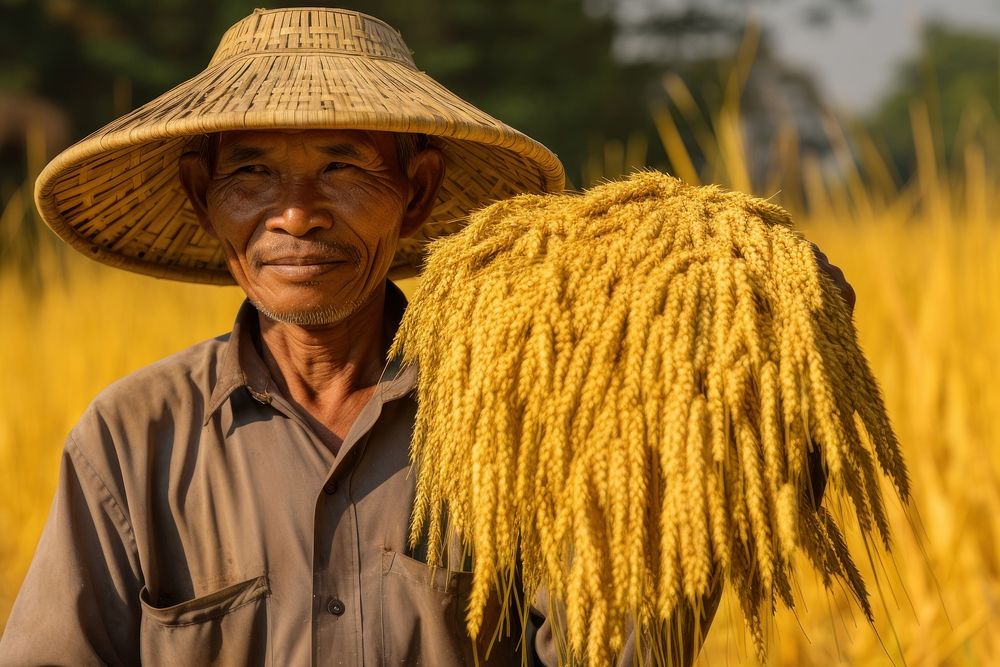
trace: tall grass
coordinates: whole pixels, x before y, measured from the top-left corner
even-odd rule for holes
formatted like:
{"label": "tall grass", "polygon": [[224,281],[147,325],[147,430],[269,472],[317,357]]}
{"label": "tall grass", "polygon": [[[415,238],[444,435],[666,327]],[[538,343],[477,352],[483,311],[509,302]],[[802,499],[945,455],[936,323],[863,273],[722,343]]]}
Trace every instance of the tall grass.
{"label": "tall grass", "polygon": [[[664,80],[671,107],[659,110],[655,119],[673,171],[691,182],[712,182],[774,198],[791,208],[804,232],[843,268],[858,295],[855,319],[863,345],[880,380],[913,477],[913,502],[910,508],[892,507],[897,545],[891,557],[873,550],[871,568],[882,574],[874,631],[841,595],[827,596],[817,581],[798,590],[798,614],[780,613],[772,627],[772,665],[884,664],[931,665],[988,665],[1000,660],[1000,375],[1000,234],[993,212],[998,210],[998,174],[989,171],[982,149],[972,141],[956,150],[960,163],[944,165],[929,111],[916,103],[913,114],[919,173],[912,183],[898,184],[868,135],[827,121],[836,164],[800,152],[791,123],[779,132],[767,158],[771,167],[761,183],[753,180],[741,129],[740,93],[753,55],[751,41],[732,72],[723,108],[710,118],[701,114],[684,82],[674,77]],[[33,252],[29,276],[9,261],[0,268],[0,365],[7,388],[0,410],[0,623],[5,619],[34,548],[50,502],[63,438],[91,398],[112,380],[184,346],[228,330],[241,296],[236,289],[202,287],[159,281],[109,269],[58,252],[41,242]],[[706,665],[753,662],[731,602],[724,601],[700,660]],[[610,145],[586,168],[590,178],[617,173],[642,160],[642,145]],[[706,160],[697,167],[682,137],[693,136]],[[2,207],[8,218],[29,214],[15,205]]]}
{"label": "tall grass", "polygon": [[[799,228],[842,267],[858,294],[855,321],[864,347],[880,381],[913,478],[911,507],[892,506],[890,517],[896,532],[892,556],[854,540],[853,550],[870,555],[865,578],[879,575],[874,629],[843,595],[828,595],[818,580],[797,590],[798,613],[780,612],[772,625],[772,665],[882,665],[991,665],[1000,660],[1000,519],[1000,335],[1000,228],[993,213],[999,206],[998,174],[989,172],[983,149],[970,134],[966,143],[948,152],[961,157],[960,164],[945,164],[930,109],[917,100],[910,111],[918,170],[912,183],[898,184],[876,147],[877,142],[858,127],[847,129],[832,116],[825,119],[834,160],[800,152],[791,122],[778,131],[767,156],[770,168],[764,182],[753,182],[741,130],[740,95],[752,60],[753,40],[749,39],[729,78],[724,103],[714,116],[701,115],[685,83],[673,76],[663,80],[671,104],[656,114],[657,127],[674,171],[688,181],[717,183],[777,200],[796,214]],[[699,660],[712,665],[752,661],[731,601],[725,601]],[[694,136],[706,164],[697,170],[683,135]]]}

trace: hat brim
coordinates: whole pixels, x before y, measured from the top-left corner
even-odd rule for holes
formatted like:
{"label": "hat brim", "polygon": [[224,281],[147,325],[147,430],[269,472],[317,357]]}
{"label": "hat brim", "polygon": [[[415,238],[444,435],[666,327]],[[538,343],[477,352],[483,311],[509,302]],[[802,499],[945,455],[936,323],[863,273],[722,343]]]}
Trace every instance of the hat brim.
{"label": "hat brim", "polygon": [[560,191],[564,186],[564,170],[555,155],[538,143],[459,98],[425,74],[390,59],[330,54],[315,50],[286,53],[257,53],[223,61],[98,131],[61,153],[43,171],[36,182],[35,199],[43,218],[56,233],[76,249],[103,263],[153,276],[203,283],[232,284],[221,246],[199,224],[178,180],[178,162],[192,136],[223,131],[259,129],[354,129],[429,134],[445,156],[446,172],[432,216],[415,236],[401,240],[389,276],[412,275],[421,264],[426,241],[460,229],[470,211],[516,194]]}

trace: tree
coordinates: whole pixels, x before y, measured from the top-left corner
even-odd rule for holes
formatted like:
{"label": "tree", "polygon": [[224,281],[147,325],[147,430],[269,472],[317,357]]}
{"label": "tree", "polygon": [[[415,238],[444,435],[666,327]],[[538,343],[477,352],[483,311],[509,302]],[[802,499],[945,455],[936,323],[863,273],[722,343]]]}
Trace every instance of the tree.
{"label": "tree", "polygon": [[[400,30],[415,55],[418,65],[458,94],[552,148],[564,162],[572,180],[577,183],[592,140],[637,136],[654,137],[648,102],[659,73],[666,63],[677,67],[682,60],[731,56],[742,32],[742,3],[726,0],[666,4],[650,0],[420,0],[341,0],[340,4],[383,18]],[[282,6],[282,0],[161,0],[153,4],[143,0],[0,0],[0,54],[5,64],[0,76],[0,91],[16,91],[47,99],[66,110],[71,121],[70,135],[77,138],[198,72],[208,61],[223,30],[258,6]],[[796,0],[795,6],[820,8],[852,5],[860,0]],[[684,58],[679,58],[670,45],[681,45]],[[640,45],[630,58],[628,44]],[[705,53],[705,44],[714,45],[715,53]],[[330,4],[306,1],[302,5]]]}
{"label": "tree", "polygon": [[955,28],[937,22],[927,26],[922,35],[920,52],[899,67],[894,83],[867,123],[870,131],[881,140],[901,177],[906,180],[914,171],[916,162],[911,114],[916,105],[927,108],[938,156],[950,161],[960,156],[965,147],[971,143],[979,143],[989,148],[986,155],[996,155],[1000,145],[1000,137],[996,136],[1000,117],[1000,36]]}
{"label": "tree", "polygon": [[[488,0],[347,0],[337,3],[384,19],[402,32],[420,67],[461,96],[552,148],[564,161],[572,178],[577,181],[590,135],[623,135],[652,126],[641,97],[645,68],[617,63],[610,50],[615,26],[609,17],[586,14],[580,0],[508,0],[500,4]],[[86,0],[0,0],[5,15],[0,24],[0,49],[5,67],[0,76],[0,90],[42,97],[67,110],[72,122],[70,134],[77,138],[198,72],[208,61],[223,30],[258,6],[283,6],[281,0],[224,0],[207,3],[201,0]],[[329,4],[325,2],[303,2],[305,6]]]}

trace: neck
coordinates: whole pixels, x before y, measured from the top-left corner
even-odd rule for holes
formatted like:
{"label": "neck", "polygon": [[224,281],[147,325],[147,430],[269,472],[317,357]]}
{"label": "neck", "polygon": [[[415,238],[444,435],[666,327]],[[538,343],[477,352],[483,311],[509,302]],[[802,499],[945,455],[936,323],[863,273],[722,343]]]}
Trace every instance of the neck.
{"label": "neck", "polygon": [[259,315],[263,357],[280,388],[316,427],[321,437],[335,452],[357,414],[368,400],[384,369],[388,343],[384,329],[385,284],[384,282],[354,314],[339,322],[327,325],[306,326],[284,323]]}

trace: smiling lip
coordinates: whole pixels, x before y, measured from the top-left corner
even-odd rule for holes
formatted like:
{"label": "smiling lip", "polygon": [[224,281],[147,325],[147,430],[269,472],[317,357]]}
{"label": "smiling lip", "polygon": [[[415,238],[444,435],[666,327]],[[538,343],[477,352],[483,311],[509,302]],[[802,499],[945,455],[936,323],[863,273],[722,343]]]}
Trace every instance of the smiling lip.
{"label": "smiling lip", "polygon": [[276,272],[288,278],[312,278],[330,271],[338,267],[349,263],[347,259],[340,257],[318,256],[289,256],[272,259],[262,262],[263,267]]}

